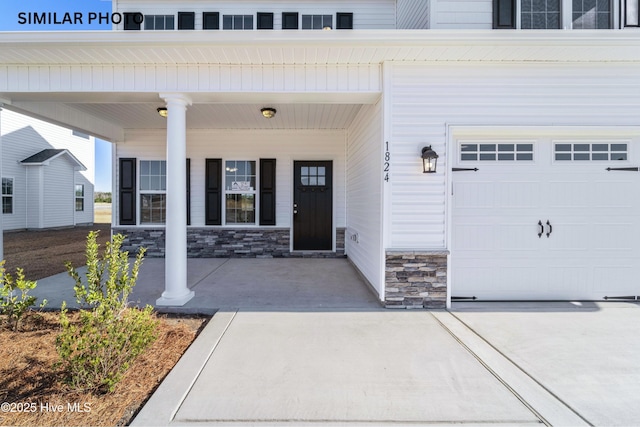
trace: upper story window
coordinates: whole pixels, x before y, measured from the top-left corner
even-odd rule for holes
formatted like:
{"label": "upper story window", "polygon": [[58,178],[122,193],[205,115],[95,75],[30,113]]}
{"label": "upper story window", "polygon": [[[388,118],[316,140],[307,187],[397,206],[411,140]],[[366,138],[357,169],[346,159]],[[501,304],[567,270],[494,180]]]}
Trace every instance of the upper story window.
{"label": "upper story window", "polygon": [[331,29],[333,28],[333,15],[302,15],[302,29],[305,30],[312,29],[317,30],[321,30],[326,28]]}
{"label": "upper story window", "polygon": [[174,15],[144,15],[144,26],[145,30],[174,30],[175,26],[174,25],[175,18]]}
{"label": "upper story window", "polygon": [[[572,0],[570,10],[562,11],[562,0],[493,0],[493,29],[557,29],[571,27],[575,29],[609,29],[613,27],[612,0]],[[620,0],[624,2],[638,2],[638,0]]]}
{"label": "upper story window", "polygon": [[560,9],[560,0],[521,0],[521,29],[557,29],[561,28]]}
{"label": "upper story window", "polygon": [[253,30],[253,15],[223,15],[223,30]]}

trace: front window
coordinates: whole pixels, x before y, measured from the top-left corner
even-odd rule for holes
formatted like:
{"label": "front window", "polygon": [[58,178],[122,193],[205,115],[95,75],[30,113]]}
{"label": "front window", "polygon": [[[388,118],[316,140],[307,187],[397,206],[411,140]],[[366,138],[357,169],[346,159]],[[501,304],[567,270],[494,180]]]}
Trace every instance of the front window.
{"label": "front window", "polygon": [[6,178],[2,177],[2,214],[13,214],[13,201],[14,185],[13,178]]}
{"label": "front window", "polygon": [[256,161],[239,161],[233,160],[225,162],[225,190],[226,224],[255,224],[256,174]]}
{"label": "front window", "polygon": [[165,223],[166,219],[166,161],[140,161],[140,223],[145,224],[160,224]]}
{"label": "front window", "polygon": [[82,184],[76,184],[75,187],[75,210],[78,211],[84,211],[84,185]]}

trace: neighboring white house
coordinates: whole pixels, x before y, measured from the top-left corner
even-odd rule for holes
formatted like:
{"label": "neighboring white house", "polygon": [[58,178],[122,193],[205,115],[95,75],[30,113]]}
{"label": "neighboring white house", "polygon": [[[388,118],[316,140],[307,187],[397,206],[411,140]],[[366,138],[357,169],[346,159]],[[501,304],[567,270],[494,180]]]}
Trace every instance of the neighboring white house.
{"label": "neighboring white house", "polygon": [[[203,1],[113,0],[113,10],[124,18],[111,32],[0,34],[0,100],[7,110],[25,111],[114,142],[114,231],[128,234],[127,247],[148,246],[150,255],[167,256],[165,291],[157,304],[180,305],[194,296],[186,287],[186,256],[299,257],[347,256],[387,307],[443,307],[456,298],[534,300],[619,298],[639,295],[640,253],[640,37],[638,0],[547,1],[499,0]],[[427,172],[423,156],[438,155],[434,173]]]}
{"label": "neighboring white house", "polygon": [[94,151],[94,139],[88,135],[9,111],[4,109],[0,115],[0,129],[2,140],[2,221],[4,230],[35,229],[62,227],[93,223]]}

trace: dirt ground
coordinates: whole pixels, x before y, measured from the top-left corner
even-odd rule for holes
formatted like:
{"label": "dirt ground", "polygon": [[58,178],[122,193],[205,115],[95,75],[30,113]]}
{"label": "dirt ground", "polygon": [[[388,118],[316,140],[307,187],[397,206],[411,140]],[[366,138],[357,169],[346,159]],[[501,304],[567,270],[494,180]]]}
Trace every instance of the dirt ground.
{"label": "dirt ground", "polygon": [[86,263],[85,254],[86,237],[91,230],[100,230],[99,241],[102,245],[110,239],[110,224],[96,224],[92,226],[83,226],[54,230],[4,232],[4,251],[7,271],[13,274],[18,266],[25,270],[25,277],[30,280],[36,280],[66,271],[64,261],[71,261],[74,266],[78,267]]}

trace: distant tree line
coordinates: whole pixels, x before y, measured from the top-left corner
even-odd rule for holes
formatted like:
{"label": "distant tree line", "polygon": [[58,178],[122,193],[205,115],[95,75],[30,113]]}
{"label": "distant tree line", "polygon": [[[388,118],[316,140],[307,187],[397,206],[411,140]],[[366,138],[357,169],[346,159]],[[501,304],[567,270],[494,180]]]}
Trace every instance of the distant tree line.
{"label": "distant tree line", "polygon": [[111,192],[95,192],[94,195],[94,202],[99,203],[111,203],[112,201],[112,196]]}

